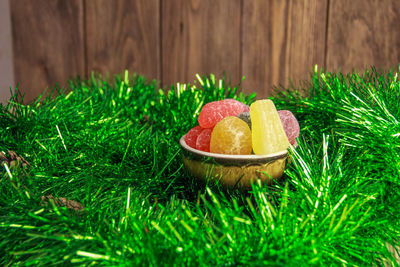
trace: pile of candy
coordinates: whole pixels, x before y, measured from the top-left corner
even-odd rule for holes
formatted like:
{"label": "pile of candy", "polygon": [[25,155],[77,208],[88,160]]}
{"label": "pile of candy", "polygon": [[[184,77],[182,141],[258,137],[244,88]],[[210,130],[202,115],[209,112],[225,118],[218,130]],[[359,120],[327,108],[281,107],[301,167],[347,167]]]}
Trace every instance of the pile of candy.
{"label": "pile of candy", "polygon": [[281,110],[277,111],[274,104],[271,100],[259,100],[253,103],[250,107],[234,99],[227,99],[208,103],[203,107],[199,115],[198,121],[199,125],[189,130],[185,137],[186,144],[193,148],[207,152],[226,154],[244,155],[253,153],[259,155],[263,155],[282,151],[288,148],[290,144],[294,145],[299,134],[300,128],[297,120],[291,112],[287,110]]}

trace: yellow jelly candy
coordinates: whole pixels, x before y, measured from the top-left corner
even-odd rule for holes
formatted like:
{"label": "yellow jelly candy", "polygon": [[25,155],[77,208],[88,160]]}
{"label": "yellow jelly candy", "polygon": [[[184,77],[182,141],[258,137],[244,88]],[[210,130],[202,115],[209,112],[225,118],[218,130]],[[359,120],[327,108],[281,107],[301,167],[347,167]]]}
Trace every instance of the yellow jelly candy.
{"label": "yellow jelly candy", "polygon": [[251,132],[249,127],[246,122],[236,117],[232,116],[228,116],[223,119],[216,124],[213,130],[211,135],[210,146],[210,152],[215,153],[236,155],[243,154],[250,154],[252,150],[251,139]]}
{"label": "yellow jelly candy", "polygon": [[254,153],[260,155],[264,155],[281,151],[286,150],[290,145],[290,144],[286,135],[279,116],[274,104],[271,100],[259,100],[250,105],[250,116],[252,124],[252,145]]}

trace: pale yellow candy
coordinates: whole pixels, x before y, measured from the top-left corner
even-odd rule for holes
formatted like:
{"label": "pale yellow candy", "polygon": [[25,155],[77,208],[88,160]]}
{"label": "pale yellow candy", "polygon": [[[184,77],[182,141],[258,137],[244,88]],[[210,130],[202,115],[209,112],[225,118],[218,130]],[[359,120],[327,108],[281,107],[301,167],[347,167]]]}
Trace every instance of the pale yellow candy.
{"label": "pale yellow candy", "polygon": [[253,152],[258,155],[264,155],[279,152],[287,149],[290,145],[289,141],[286,135],[278,113],[273,102],[270,100],[259,100],[250,105],[250,114],[252,125],[252,142]]}

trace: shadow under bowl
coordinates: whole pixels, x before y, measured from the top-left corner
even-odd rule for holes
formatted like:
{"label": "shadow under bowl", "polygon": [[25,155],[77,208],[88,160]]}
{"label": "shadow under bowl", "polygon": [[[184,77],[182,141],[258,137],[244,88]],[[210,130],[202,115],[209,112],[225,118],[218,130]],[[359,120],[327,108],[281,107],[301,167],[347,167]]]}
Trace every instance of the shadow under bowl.
{"label": "shadow under bowl", "polygon": [[214,182],[218,181],[226,187],[250,188],[252,183],[259,179],[263,183],[270,184],[280,179],[284,172],[287,163],[288,151],[286,150],[271,154],[265,155],[231,155],[205,152],[192,148],[185,143],[185,135],[180,138],[180,143],[182,150],[182,156],[184,165],[188,172],[197,178],[206,181],[210,180]]}

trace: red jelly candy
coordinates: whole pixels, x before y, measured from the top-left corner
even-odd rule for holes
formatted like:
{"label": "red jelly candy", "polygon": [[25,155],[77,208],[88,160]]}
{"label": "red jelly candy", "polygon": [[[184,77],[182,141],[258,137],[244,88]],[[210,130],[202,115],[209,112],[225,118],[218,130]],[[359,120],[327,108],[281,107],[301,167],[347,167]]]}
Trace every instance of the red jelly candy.
{"label": "red jelly candy", "polygon": [[250,108],[249,106],[234,99],[225,99],[220,101],[226,104],[227,103],[231,103],[231,105],[238,105],[239,102],[243,107],[242,113],[243,112],[249,112]]}
{"label": "red jelly candy", "polygon": [[201,132],[204,129],[199,126],[197,126],[188,131],[188,132],[185,137],[185,141],[187,145],[193,148],[196,148],[196,141],[198,137],[198,136]]}
{"label": "red jelly candy", "polygon": [[294,145],[296,143],[296,139],[299,137],[300,129],[299,124],[297,120],[291,111],[287,110],[279,110],[278,113],[283,126],[285,132],[290,144]]}
{"label": "red jelly candy", "polygon": [[235,116],[243,112],[244,108],[244,104],[236,100],[232,99],[227,99],[219,101],[214,101],[206,104],[202,109],[199,115],[198,121],[200,126],[203,128],[212,128],[220,121],[224,118],[228,116]]}
{"label": "red jelly candy", "polygon": [[207,128],[209,129],[203,129],[201,133],[198,136],[196,142],[196,149],[207,152],[210,152],[210,144],[211,134],[213,129],[211,128]]}

